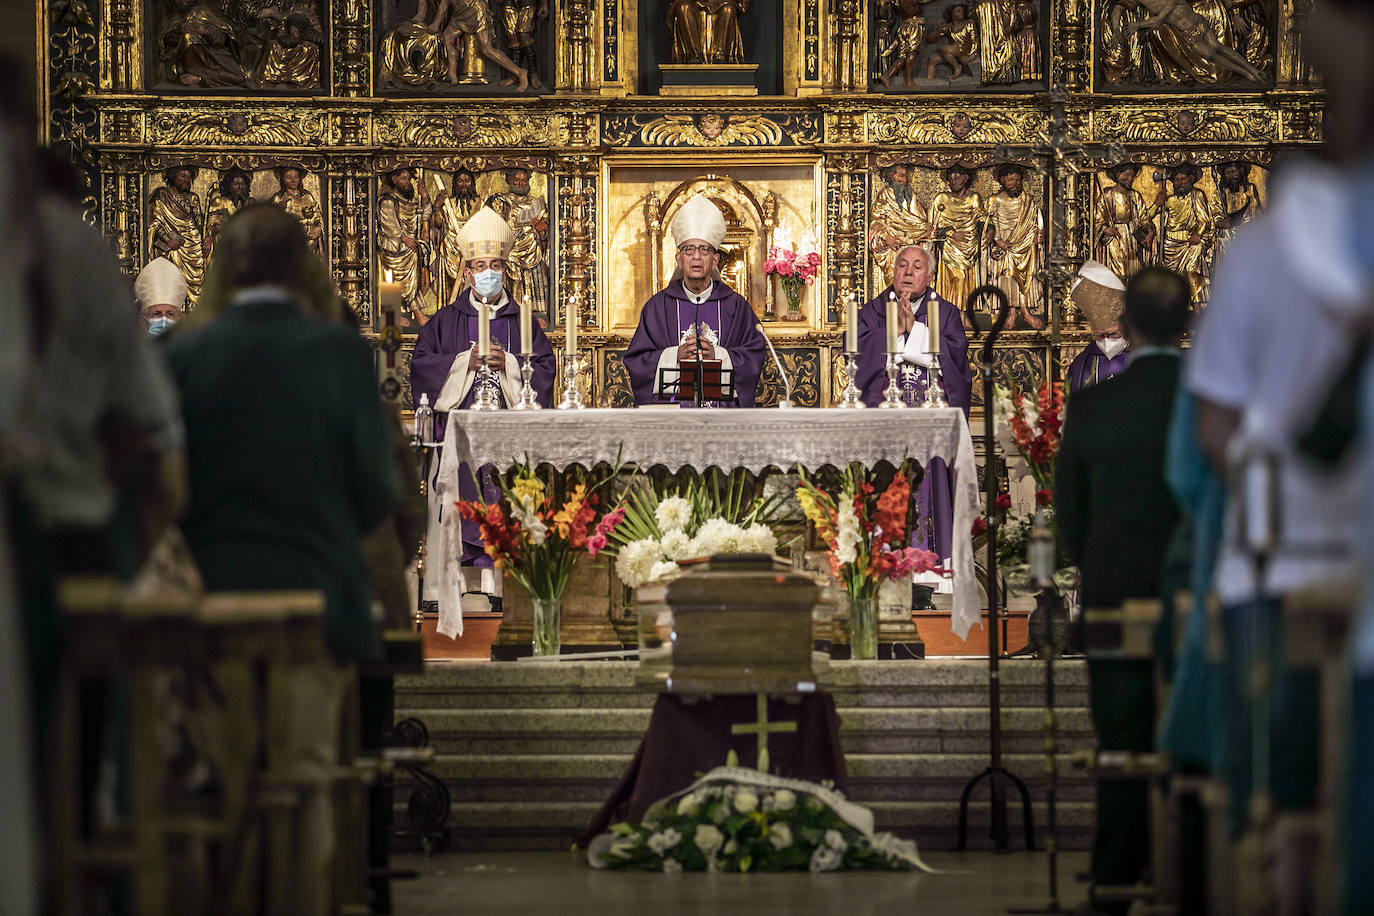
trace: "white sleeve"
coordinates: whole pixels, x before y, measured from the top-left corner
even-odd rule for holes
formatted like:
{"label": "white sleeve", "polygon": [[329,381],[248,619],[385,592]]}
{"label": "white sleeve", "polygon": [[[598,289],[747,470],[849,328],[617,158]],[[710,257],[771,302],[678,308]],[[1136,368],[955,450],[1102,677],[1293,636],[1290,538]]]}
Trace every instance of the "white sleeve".
{"label": "white sleeve", "polygon": [[912,331],[907,334],[901,348],[900,355],[901,360],[925,368],[930,368],[935,364],[931,354],[924,352],[929,333],[927,325],[922,322],[918,321],[913,324]]}
{"label": "white sleeve", "polygon": [[[664,349],[660,355],[652,384],[653,394],[657,397],[658,391],[659,379],[662,378],[662,369],[678,369],[677,347]],[[665,389],[668,394],[675,394],[677,385],[674,381]]]}
{"label": "white sleeve", "polygon": [[519,361],[514,354],[507,352],[507,357],[504,368],[499,378],[500,385],[507,405],[512,406],[519,402],[521,390],[523,386],[523,380],[518,369]]}
{"label": "white sleeve", "polygon": [[476,347],[475,343],[454,359],[448,375],[437,396],[433,409],[437,412],[447,412],[458,408],[472,386],[474,377],[469,368],[470,357]]}

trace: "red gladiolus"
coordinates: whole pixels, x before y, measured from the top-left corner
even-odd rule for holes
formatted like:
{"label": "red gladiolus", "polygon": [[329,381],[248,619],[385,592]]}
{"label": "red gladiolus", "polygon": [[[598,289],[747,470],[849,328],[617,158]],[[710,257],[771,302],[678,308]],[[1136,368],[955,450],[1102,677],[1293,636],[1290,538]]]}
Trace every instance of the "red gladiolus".
{"label": "red gladiolus", "polygon": [[1053,492],[1048,489],[1041,489],[1036,491],[1035,496],[1036,505],[1043,506],[1050,505],[1053,501]]}
{"label": "red gladiolus", "polygon": [[1006,512],[1010,510],[1012,504],[1010,495],[1007,493],[1001,493],[996,498],[994,504],[996,510],[1000,512]]}
{"label": "red gladiolus", "polygon": [[971,531],[971,536],[975,538],[984,533],[988,527],[987,522],[982,516],[973,521]]}
{"label": "red gladiolus", "polygon": [[886,542],[894,546],[905,540],[908,508],[910,504],[910,484],[904,474],[898,473],[878,500],[874,519],[875,523],[882,531]]}

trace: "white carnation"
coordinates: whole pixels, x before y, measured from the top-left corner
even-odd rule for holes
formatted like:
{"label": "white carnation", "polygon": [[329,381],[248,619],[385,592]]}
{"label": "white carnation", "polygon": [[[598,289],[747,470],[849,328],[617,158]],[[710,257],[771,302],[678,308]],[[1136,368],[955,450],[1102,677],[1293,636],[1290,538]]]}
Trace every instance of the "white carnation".
{"label": "white carnation", "polygon": [[744,550],[744,530],[722,518],[713,518],[704,523],[698,531],[692,545],[694,556],[709,556],[717,554],[736,553]]}
{"label": "white carnation", "polygon": [[771,555],[775,554],[777,550],[777,540],[773,530],[763,523],[755,523],[746,530],[743,538],[744,548],[747,552],[760,553]]}
{"label": "white carnation", "polygon": [[821,845],[814,850],[809,863],[809,869],[813,872],[823,872],[836,870],[842,862],[843,857],[841,852],[829,846]]}
{"label": "white carnation", "polygon": [[824,835],[826,845],[841,852],[845,851],[849,846],[839,831],[834,829],[827,829]]}
{"label": "white carnation", "polygon": [[675,577],[680,574],[680,570],[677,564],[670,560],[665,560],[654,563],[648,574],[648,581],[657,581],[670,579]]}
{"label": "white carnation", "polygon": [[691,520],[691,507],[685,498],[673,496],[662,500],[655,509],[655,517],[662,532],[666,534],[675,531],[682,531]]}
{"label": "white carnation", "polygon": [[709,824],[702,824],[697,826],[694,837],[694,845],[710,860],[721,848],[724,842],[724,836],[716,826]]}
{"label": "white carnation", "polygon": [[667,828],[662,831],[651,835],[647,841],[647,845],[657,854],[661,856],[678,845],[682,838],[680,834],[672,828]]}
{"label": "white carnation", "polygon": [[742,789],[734,796],[733,803],[736,811],[740,813],[747,814],[755,810],[758,805],[758,796],[753,792],[746,789]]}
{"label": "white carnation", "polygon": [[786,811],[792,809],[796,803],[796,796],[792,791],[785,789],[780,789],[773,794],[773,802],[775,810],[780,811]]}
{"label": "white carnation", "polygon": [[619,550],[616,560],[616,573],[622,582],[631,587],[636,587],[652,580],[653,567],[663,559],[663,553],[659,543],[649,538],[630,542]]}
{"label": "white carnation", "polygon": [[793,844],[793,837],[789,826],[785,823],[776,822],[769,826],[768,839],[773,848],[781,850]]}
{"label": "white carnation", "polygon": [[675,530],[664,535],[660,543],[663,553],[671,560],[675,561],[692,558],[691,548],[692,542],[686,533],[680,530]]}

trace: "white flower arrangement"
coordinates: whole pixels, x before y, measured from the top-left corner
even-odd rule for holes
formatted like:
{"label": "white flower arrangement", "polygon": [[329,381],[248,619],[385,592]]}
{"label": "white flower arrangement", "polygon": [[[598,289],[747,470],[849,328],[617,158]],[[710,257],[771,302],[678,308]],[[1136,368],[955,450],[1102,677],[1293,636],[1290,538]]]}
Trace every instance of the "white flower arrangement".
{"label": "white flower arrangement", "polygon": [[669,496],[660,501],[654,511],[655,518],[661,531],[665,534],[683,531],[691,521],[692,513],[690,502],[679,496]]}

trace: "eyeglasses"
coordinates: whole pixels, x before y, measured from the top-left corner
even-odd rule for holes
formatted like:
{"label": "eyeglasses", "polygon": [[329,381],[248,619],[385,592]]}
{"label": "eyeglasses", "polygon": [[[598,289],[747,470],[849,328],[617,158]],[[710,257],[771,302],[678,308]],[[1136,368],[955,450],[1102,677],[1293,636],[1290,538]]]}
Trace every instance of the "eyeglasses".
{"label": "eyeglasses", "polygon": [[679,247],[679,252],[689,255],[695,254],[708,255],[713,254],[717,251],[712,247],[708,245],[684,245]]}

